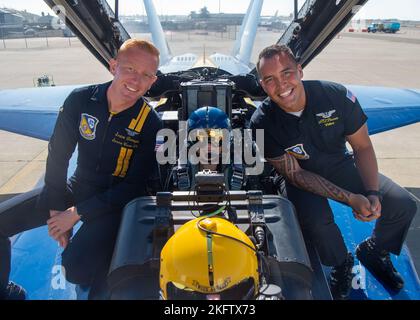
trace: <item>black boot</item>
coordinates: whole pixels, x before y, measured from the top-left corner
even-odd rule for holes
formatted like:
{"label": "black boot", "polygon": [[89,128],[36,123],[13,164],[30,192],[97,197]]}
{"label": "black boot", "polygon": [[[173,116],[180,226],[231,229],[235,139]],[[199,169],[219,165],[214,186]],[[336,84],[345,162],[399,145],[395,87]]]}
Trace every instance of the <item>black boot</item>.
{"label": "black boot", "polygon": [[330,274],[330,287],[331,293],[335,301],[336,300],[348,300],[352,287],[352,277],[353,279],[352,270],[354,263],[354,259],[352,254],[348,253],[346,260],[342,264],[338,266],[333,267]]}
{"label": "black boot", "polygon": [[387,251],[378,249],[373,239],[368,238],[357,246],[356,251],[356,255],[359,260],[378,280],[391,289],[395,291],[402,289],[404,285],[404,281],[402,277],[394,267],[390,258],[390,255]]}
{"label": "black boot", "polygon": [[0,292],[0,300],[25,300],[26,298],[26,291],[20,286],[10,281],[6,287],[2,290]]}

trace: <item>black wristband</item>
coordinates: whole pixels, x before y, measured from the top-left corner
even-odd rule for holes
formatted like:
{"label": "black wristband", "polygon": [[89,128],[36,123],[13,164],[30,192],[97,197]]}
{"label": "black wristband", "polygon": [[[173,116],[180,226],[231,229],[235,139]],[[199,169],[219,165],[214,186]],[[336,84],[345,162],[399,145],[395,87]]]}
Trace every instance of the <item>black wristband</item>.
{"label": "black wristband", "polygon": [[366,196],[372,196],[370,195],[377,196],[381,202],[382,200],[382,193],[380,191],[374,190],[369,190],[366,192]]}

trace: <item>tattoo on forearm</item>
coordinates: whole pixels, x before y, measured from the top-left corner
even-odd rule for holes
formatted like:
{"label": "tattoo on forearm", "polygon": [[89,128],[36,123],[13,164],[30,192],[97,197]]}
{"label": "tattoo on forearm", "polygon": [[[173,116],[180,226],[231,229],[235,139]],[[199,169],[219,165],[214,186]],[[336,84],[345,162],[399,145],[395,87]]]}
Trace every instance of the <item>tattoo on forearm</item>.
{"label": "tattoo on forearm", "polygon": [[349,202],[350,194],[349,192],[338,187],[332,183],[325,179],[317,175],[307,171],[301,171],[294,174],[291,182],[297,186],[303,189],[325,197],[342,202],[347,203]]}
{"label": "tattoo on forearm", "polygon": [[350,198],[351,193],[339,187],[318,175],[305,170],[298,170],[298,164],[296,159],[289,155],[285,155],[277,160],[270,161],[279,173],[288,178],[289,182],[298,187],[305,190],[316,194],[325,197],[341,202],[348,203]]}

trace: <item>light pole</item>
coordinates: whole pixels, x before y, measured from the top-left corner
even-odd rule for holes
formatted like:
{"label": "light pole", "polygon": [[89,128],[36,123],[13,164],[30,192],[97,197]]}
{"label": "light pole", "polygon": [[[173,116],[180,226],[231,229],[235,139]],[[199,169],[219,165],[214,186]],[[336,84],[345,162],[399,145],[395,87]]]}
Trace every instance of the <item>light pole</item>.
{"label": "light pole", "polygon": [[3,26],[0,26],[0,28],[2,36],[3,45],[4,49],[6,49],[6,45],[4,37],[4,31]]}

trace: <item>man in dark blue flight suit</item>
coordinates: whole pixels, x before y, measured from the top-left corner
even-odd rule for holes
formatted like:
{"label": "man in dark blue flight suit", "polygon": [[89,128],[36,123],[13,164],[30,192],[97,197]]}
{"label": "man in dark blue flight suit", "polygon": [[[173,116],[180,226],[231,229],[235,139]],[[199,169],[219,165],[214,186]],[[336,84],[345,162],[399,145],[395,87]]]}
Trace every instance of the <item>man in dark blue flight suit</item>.
{"label": "man in dark blue flight suit", "polygon": [[[251,129],[264,129],[264,148],[265,157],[286,179],[287,196],[294,204],[304,233],[316,247],[323,264],[332,267],[330,282],[331,291],[335,299],[347,299],[351,289],[353,257],[347,250],[341,233],[334,220],[327,198],[342,202],[352,207],[356,219],[367,221],[378,219],[372,236],[360,244],[356,250],[357,257],[372,273],[391,289],[398,290],[404,286],[403,279],[391,263],[389,252],[399,255],[411,222],[416,212],[416,204],[408,192],[378,172],[376,157],[369,137],[366,122],[367,118],[355,96],[343,86],[335,83],[318,81],[302,81],[303,71],[288,46],[274,45],[263,50],[260,54],[257,66],[263,88],[269,96],[251,118]],[[347,140],[353,148],[354,156],[348,152],[345,144]]]}
{"label": "man in dark blue flight suit", "polygon": [[[43,225],[48,223],[49,234],[63,247],[62,261],[68,281],[87,286],[91,285],[95,279],[102,279],[106,276],[119,226],[122,208],[131,200],[145,194],[146,181],[157,164],[154,151],[157,131],[161,128],[161,119],[142,97],[155,81],[159,60],[159,51],[152,45],[145,41],[132,39],[125,42],[120,49],[116,58],[110,61],[110,70],[114,77],[113,82],[76,89],[69,95],[60,111],[54,131],[49,143],[49,151],[45,179],[45,186],[39,198],[37,211],[22,212],[18,215],[9,213],[0,215],[0,297],[8,299],[24,298],[25,292],[20,286],[8,281],[10,269],[10,242],[8,238],[17,233]],[[78,148],[77,169],[67,183],[67,171],[70,158],[77,144]],[[73,227],[80,220],[84,223],[70,241]]]}

